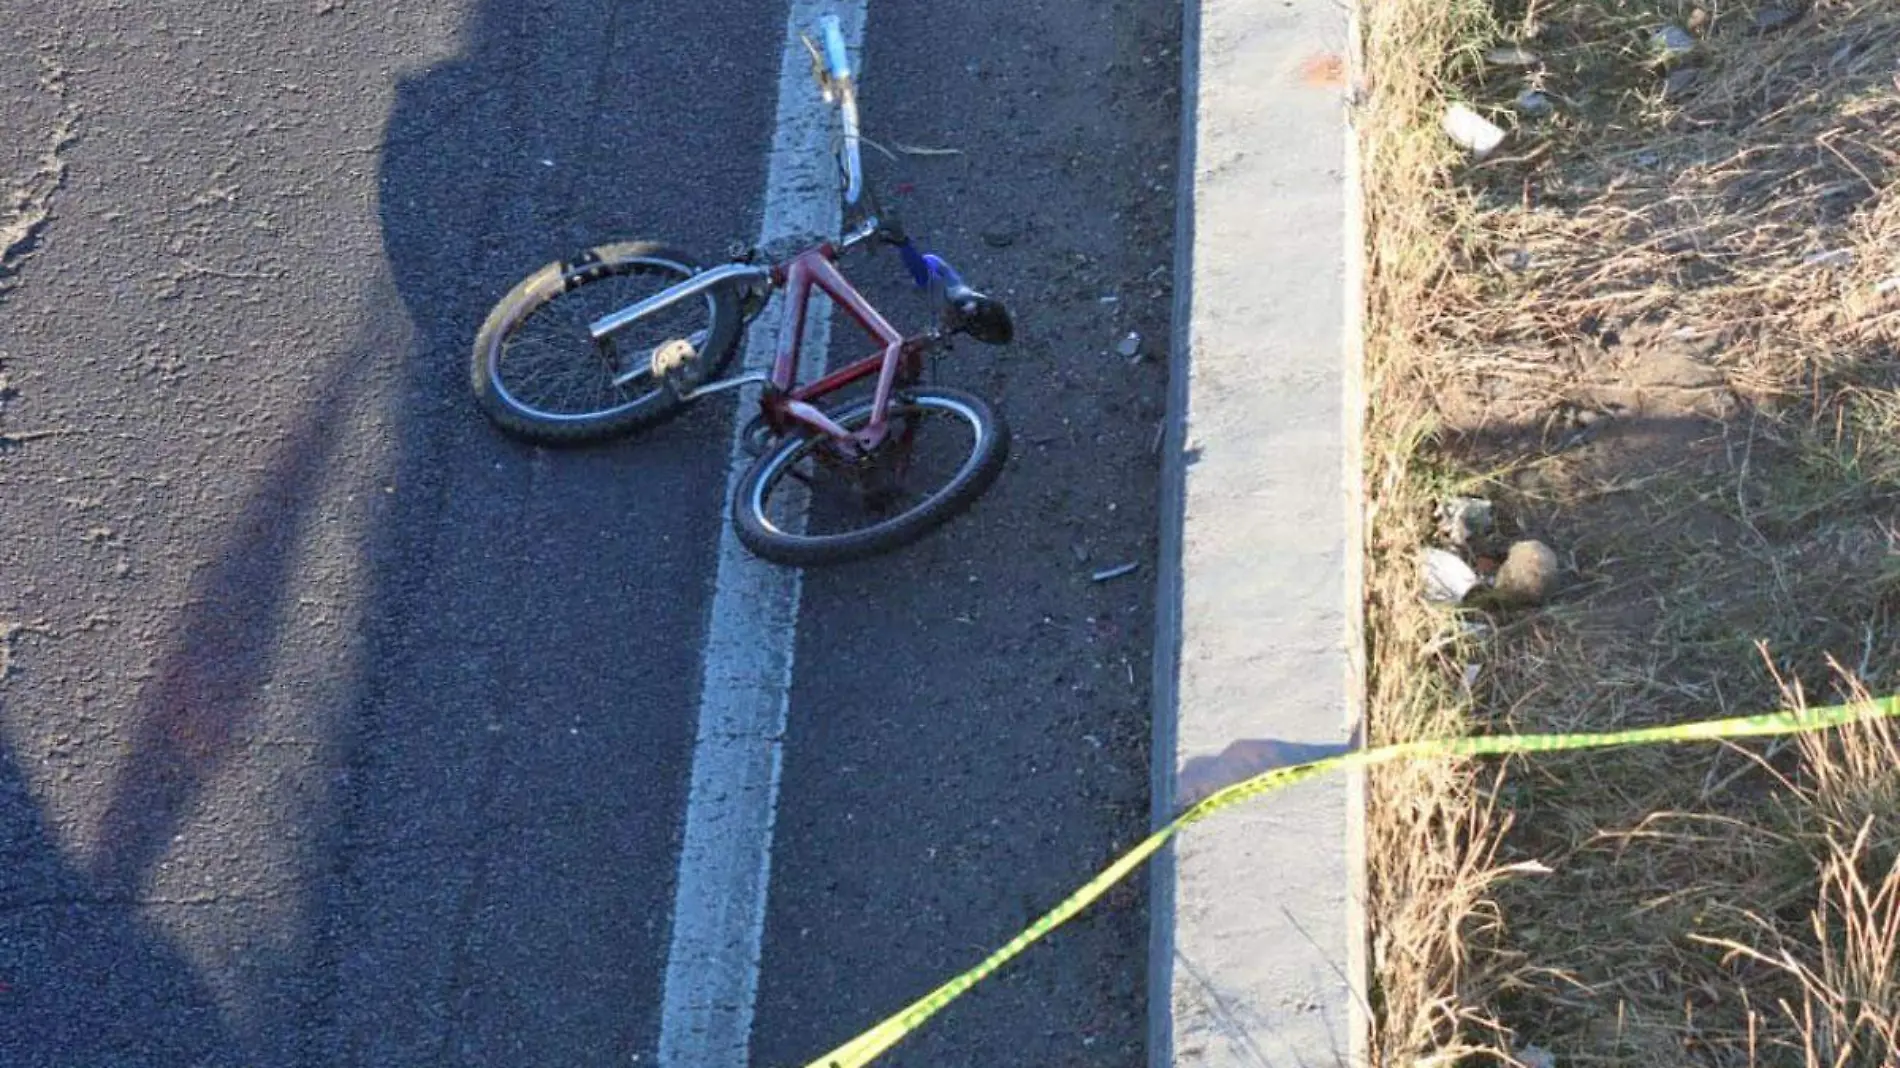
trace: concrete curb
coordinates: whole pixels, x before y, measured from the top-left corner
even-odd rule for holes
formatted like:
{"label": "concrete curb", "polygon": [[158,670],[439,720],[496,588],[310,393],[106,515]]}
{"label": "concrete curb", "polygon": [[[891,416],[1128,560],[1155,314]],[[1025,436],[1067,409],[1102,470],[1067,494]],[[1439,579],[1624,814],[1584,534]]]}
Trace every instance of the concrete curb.
{"label": "concrete curb", "polygon": [[[1354,740],[1364,694],[1363,634],[1361,248],[1356,156],[1348,133],[1344,86],[1357,83],[1357,14],[1337,0],[1184,0],[1182,125],[1171,372],[1161,486],[1161,554],[1154,661],[1153,818],[1157,827],[1179,811],[1182,767],[1219,756],[1241,741],[1278,743],[1295,759]],[[1188,829],[1152,863],[1148,1046],[1151,1068],[1366,1064],[1363,790],[1358,776],[1308,782]]]}

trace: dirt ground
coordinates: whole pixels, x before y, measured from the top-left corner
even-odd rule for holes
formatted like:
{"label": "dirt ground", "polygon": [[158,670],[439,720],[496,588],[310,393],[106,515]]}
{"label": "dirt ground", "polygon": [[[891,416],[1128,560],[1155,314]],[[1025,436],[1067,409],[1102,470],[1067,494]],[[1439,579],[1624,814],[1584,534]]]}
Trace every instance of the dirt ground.
{"label": "dirt ground", "polygon": [[[1746,713],[1900,690],[1900,349],[1900,152],[1900,11],[1883,2],[1695,3],[1688,0],[1506,0],[1495,4],[1388,5],[1371,19],[1374,202],[1374,236],[1375,484],[1378,488],[1380,730],[1393,737],[1469,730],[1600,731]],[[1889,731],[1794,743],[1627,751],[1392,774],[1375,787],[1375,838],[1393,848],[1427,834],[1438,858],[1390,861],[1378,884],[1388,1054],[1520,1056],[1525,1064],[1888,1064],[1895,1055],[1900,999],[1891,971],[1900,934],[1900,785]],[[1425,608],[1405,586],[1425,545],[1456,551],[1483,577],[1523,538],[1550,545],[1558,562],[1554,588],[1532,605]],[[1450,102],[1466,102],[1504,130],[1503,144],[1481,159],[1452,145],[1435,120]],[[1489,501],[1495,524],[1458,544],[1436,515],[1455,496]],[[1396,49],[1407,32],[1431,57],[1407,60]]]}

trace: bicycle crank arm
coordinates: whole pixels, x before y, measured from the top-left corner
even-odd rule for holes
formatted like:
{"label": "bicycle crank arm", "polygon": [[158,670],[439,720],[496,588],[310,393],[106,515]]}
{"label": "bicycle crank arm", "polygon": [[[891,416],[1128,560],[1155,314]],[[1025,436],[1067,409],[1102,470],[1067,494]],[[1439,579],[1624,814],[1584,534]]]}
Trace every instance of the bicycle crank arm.
{"label": "bicycle crank arm", "polygon": [[770,281],[770,268],[746,264],[728,264],[706,270],[655,295],[626,308],[599,318],[590,324],[590,335],[597,341],[641,318],[717,287],[737,282],[756,283]]}

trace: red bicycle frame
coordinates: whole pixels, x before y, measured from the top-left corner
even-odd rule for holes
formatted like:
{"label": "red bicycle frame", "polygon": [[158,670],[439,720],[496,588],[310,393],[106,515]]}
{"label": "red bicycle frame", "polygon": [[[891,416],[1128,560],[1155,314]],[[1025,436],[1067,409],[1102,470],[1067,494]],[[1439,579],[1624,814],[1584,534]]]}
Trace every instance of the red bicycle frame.
{"label": "red bicycle frame", "polygon": [[[873,448],[884,438],[888,402],[900,376],[913,381],[921,372],[921,354],[935,337],[929,334],[907,338],[896,330],[861,293],[854,288],[837,267],[838,249],[827,241],[771,269],[772,284],[785,290],[786,299],[775,361],[769,385],[759,401],[764,417],[775,433],[784,433],[788,420],[806,424],[843,443],[851,442],[862,448]],[[800,388],[795,385],[812,288],[822,290],[882,348],[880,352],[853,363]],[[871,421],[856,435],[841,427],[811,402],[874,374],[878,376]]]}

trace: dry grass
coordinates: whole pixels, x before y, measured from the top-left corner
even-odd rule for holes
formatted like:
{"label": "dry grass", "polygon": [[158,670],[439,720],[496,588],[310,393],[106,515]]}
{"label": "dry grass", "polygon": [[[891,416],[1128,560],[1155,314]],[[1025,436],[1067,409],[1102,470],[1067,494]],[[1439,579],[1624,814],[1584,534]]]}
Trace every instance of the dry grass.
{"label": "dry grass", "polygon": [[[1385,741],[1486,729],[1601,730],[1748,711],[1800,699],[1802,682],[1833,699],[1900,686],[1900,217],[1900,3],[1817,0],[1793,26],[1758,33],[1767,2],[1582,0],[1368,0],[1364,15],[1369,93],[1358,117],[1368,174],[1373,733]],[[1499,1061],[1532,1044],[1568,1065],[1867,1065],[1900,1063],[1900,749],[1889,726],[1761,747],[1617,751],[1498,766],[1438,765],[1384,770],[1371,780],[1371,892],[1381,1065]],[[1492,555],[1512,536],[1539,536],[1566,562],[1564,592],[1537,611],[1487,616],[1429,610],[1417,597],[1416,552],[1434,539],[1433,504],[1454,492],[1493,499],[1503,520]],[[1516,128],[1493,159],[1469,165],[1437,130],[1436,117],[1456,98]],[[1660,69],[1646,53],[1649,32],[1666,22],[1692,28],[1699,44],[1687,63]],[[1511,102],[1525,89],[1547,94],[1550,117],[1515,120]],[[1538,54],[1532,69],[1485,62],[1485,51],[1510,44]]]}

